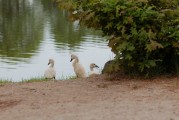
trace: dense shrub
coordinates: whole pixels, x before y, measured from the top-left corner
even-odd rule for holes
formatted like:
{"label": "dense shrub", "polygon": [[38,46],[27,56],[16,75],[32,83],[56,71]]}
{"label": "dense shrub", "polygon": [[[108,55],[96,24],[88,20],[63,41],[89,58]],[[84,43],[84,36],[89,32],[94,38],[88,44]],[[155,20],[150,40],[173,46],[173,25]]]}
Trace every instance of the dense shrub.
{"label": "dense shrub", "polygon": [[89,27],[102,30],[105,36],[112,36],[109,40],[109,47],[111,47],[113,52],[116,54],[115,59],[116,62],[114,62],[117,67],[113,67],[116,72],[119,68],[125,72],[131,74],[131,73],[147,75],[151,75],[165,73],[170,73],[179,74],[179,0],[65,0],[58,0],[60,8],[68,9],[71,14],[70,16],[71,20],[79,20],[83,24]]}

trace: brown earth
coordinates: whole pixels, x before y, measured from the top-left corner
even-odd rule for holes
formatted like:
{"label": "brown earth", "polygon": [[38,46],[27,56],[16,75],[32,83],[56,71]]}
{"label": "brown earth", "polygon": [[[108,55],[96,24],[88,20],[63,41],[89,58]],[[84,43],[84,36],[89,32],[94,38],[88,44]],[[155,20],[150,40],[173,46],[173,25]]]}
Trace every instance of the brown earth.
{"label": "brown earth", "polygon": [[75,80],[57,81],[38,82],[28,83],[16,83],[0,86],[0,120],[179,120],[179,79],[176,77],[169,78],[165,77],[156,78],[148,80],[136,79],[129,78],[123,77],[111,77],[104,75],[93,78],[79,79]]}

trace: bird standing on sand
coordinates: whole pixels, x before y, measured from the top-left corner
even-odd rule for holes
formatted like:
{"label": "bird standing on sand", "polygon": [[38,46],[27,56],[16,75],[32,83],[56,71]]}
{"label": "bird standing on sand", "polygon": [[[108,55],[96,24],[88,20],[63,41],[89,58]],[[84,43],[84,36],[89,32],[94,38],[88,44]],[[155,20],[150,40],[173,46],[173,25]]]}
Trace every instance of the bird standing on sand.
{"label": "bird standing on sand", "polygon": [[85,70],[83,66],[79,63],[79,60],[77,56],[73,54],[71,54],[71,58],[70,62],[74,61],[73,62],[72,65],[74,69],[74,71],[77,77],[80,78],[85,78],[86,76]]}
{"label": "bird standing on sand", "polygon": [[48,65],[50,65],[46,70],[44,74],[45,78],[48,79],[54,79],[55,81],[56,72],[54,66],[54,60],[53,59],[49,59]]}
{"label": "bird standing on sand", "polygon": [[90,66],[90,70],[89,77],[91,77],[99,75],[99,74],[94,71],[94,68],[99,68],[95,63],[91,63]]}

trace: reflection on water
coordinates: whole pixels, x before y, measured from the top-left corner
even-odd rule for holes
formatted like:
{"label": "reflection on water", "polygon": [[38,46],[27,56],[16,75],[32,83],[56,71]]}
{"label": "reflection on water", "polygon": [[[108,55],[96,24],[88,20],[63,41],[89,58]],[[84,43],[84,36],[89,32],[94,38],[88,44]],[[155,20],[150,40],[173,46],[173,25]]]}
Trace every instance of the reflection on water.
{"label": "reflection on water", "polygon": [[51,0],[0,0],[0,74],[1,72],[0,79],[9,79],[15,81],[20,81],[23,79],[28,79],[34,77],[40,77],[44,75],[44,71],[47,67],[48,59],[52,57],[55,61],[55,67],[57,71],[57,80],[63,76],[74,75],[73,69],[70,60],[70,53],[74,53],[78,55],[80,59],[80,61],[84,66],[87,72],[89,69],[89,63],[94,62],[103,68],[104,63],[113,57],[112,54],[107,46],[107,42],[105,38],[101,37],[100,31],[95,31],[78,25],[78,21],[72,23],[67,20],[67,13],[59,10],[56,6],[51,3]]}

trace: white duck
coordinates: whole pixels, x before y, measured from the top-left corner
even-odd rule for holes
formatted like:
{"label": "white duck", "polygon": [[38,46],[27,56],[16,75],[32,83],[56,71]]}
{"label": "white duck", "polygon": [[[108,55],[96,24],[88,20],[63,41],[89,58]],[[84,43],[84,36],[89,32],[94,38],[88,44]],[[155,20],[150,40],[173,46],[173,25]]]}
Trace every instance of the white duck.
{"label": "white duck", "polygon": [[49,59],[48,66],[50,63],[50,65],[46,70],[44,74],[45,78],[48,79],[55,79],[56,73],[54,66],[54,60],[53,59]]}
{"label": "white duck", "polygon": [[99,74],[94,71],[94,68],[99,68],[95,63],[91,63],[90,66],[90,70],[89,77],[93,77],[99,75]]}
{"label": "white duck", "polygon": [[77,56],[73,54],[71,54],[71,58],[70,62],[72,62],[73,60],[72,66],[73,64],[74,71],[77,77],[80,78],[85,78],[86,76],[85,70],[83,66],[79,63],[79,60]]}

